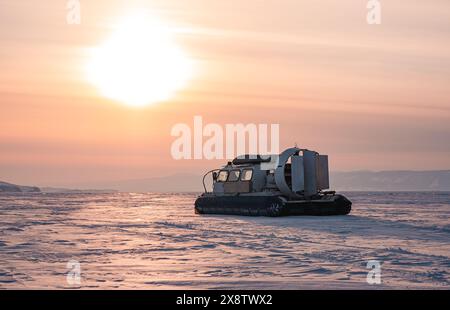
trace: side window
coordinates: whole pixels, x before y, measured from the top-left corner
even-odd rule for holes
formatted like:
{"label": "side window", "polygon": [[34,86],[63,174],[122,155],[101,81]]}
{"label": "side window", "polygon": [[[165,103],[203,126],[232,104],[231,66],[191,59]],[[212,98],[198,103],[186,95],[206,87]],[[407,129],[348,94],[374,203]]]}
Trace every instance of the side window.
{"label": "side window", "polygon": [[253,171],[252,169],[244,169],[242,173],[241,180],[244,181],[250,181],[252,179]]}
{"label": "side window", "polygon": [[228,181],[231,182],[238,181],[240,176],[240,170],[231,170],[229,176]]}
{"label": "side window", "polygon": [[228,171],[224,170],[221,170],[218,175],[217,180],[217,182],[226,182],[228,177]]}

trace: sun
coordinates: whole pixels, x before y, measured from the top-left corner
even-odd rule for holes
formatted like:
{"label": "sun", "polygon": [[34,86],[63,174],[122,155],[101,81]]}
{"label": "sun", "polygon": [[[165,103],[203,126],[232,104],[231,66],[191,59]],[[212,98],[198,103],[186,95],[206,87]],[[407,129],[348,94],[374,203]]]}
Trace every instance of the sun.
{"label": "sun", "polygon": [[183,87],[192,75],[193,64],[191,60],[176,43],[173,37],[173,33],[168,26],[154,16],[134,13],[122,20],[109,38],[99,46],[93,49],[86,67],[87,79],[97,87],[103,96],[134,107],[140,107],[167,100]]}

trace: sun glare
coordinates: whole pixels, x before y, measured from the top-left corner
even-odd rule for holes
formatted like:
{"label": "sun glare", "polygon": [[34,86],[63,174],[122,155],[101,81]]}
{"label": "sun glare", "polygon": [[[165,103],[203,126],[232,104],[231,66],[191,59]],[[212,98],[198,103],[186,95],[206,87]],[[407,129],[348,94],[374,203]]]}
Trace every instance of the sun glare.
{"label": "sun glare", "polygon": [[167,100],[178,90],[184,86],[192,74],[192,62],[175,42],[171,31],[166,25],[152,16],[140,14],[133,14],[119,23],[114,33],[102,45],[93,49],[91,57],[87,67],[87,76],[89,81],[94,84],[105,97],[119,101],[130,106],[140,107]]}

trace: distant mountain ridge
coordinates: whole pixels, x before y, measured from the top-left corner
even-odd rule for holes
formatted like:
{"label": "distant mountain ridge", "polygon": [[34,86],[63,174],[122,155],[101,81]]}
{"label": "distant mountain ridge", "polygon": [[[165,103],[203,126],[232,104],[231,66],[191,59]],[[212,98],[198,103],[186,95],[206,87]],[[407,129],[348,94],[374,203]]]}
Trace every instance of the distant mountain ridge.
{"label": "distant mountain ridge", "polygon": [[[341,191],[450,191],[450,170],[437,170],[435,171],[368,171],[334,172],[330,172],[330,183],[331,189]],[[35,192],[58,193],[62,192],[71,193],[84,193],[88,192],[97,193],[108,193],[116,191],[127,192],[203,192],[202,175],[190,174],[178,174],[168,176],[126,180],[118,181],[110,181],[80,184],[63,188],[44,187],[40,188],[35,186],[23,186],[0,181],[0,192]]]}
{"label": "distant mountain ridge", "polygon": [[450,170],[437,170],[435,171],[380,171],[376,172],[370,171],[338,172],[331,173],[330,180],[331,185],[338,190],[356,190],[361,191],[365,190],[388,191],[450,191]]}
{"label": "distant mountain ridge", "polygon": [[0,193],[4,192],[9,193],[41,193],[39,192],[48,193],[108,193],[117,192],[117,190],[99,189],[73,189],[53,187],[42,187],[40,188],[36,186],[28,186],[18,185],[6,182],[0,181]]}
{"label": "distant mountain ridge", "polygon": [[0,192],[14,192],[19,193],[23,192],[27,193],[32,192],[39,192],[41,191],[39,187],[31,186],[26,186],[18,185],[10,183],[0,181]]}

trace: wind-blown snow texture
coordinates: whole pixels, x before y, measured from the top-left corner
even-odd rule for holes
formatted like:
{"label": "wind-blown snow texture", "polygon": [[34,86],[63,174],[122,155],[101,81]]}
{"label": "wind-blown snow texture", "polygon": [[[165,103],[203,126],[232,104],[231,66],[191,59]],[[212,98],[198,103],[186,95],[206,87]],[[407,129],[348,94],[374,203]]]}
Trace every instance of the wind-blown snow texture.
{"label": "wind-blown snow texture", "polygon": [[[450,288],[450,193],[346,193],[354,203],[351,215],[330,217],[292,217],[278,218],[196,215],[193,211],[194,194],[0,194],[0,288],[132,288],[155,289],[176,288],[187,289],[210,288],[250,289],[271,288],[306,289],[375,288]],[[382,264],[382,285],[366,284],[367,260],[378,259]],[[67,262],[73,259],[81,262],[81,286],[71,286],[66,282]]]}

